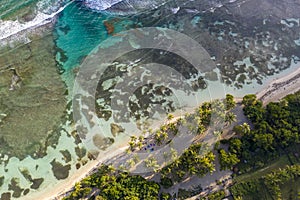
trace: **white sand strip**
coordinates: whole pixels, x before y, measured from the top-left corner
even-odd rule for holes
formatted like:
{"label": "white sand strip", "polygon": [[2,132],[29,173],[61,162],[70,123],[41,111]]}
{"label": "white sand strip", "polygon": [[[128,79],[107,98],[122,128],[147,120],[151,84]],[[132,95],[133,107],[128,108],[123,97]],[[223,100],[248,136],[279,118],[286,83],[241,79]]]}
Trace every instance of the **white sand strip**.
{"label": "white sand strip", "polygon": [[267,86],[262,90],[260,92],[256,93],[257,97],[262,100],[264,105],[265,105],[270,102],[276,102],[278,101],[289,94],[292,94],[300,90],[300,64],[298,64],[297,69],[291,73],[287,75],[280,78],[274,80]]}

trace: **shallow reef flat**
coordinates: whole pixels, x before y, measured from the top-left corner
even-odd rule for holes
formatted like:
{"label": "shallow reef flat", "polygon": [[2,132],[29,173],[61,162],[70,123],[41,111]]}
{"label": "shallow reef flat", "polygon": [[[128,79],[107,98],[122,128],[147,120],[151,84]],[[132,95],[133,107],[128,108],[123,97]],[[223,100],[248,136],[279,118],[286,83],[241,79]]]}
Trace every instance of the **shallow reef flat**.
{"label": "shallow reef flat", "polygon": [[[240,1],[225,0],[220,4],[213,4],[218,1],[196,1],[174,0],[154,9],[123,17],[100,13],[89,10],[79,1],[73,2],[57,16],[55,25],[42,34],[27,36],[21,40],[27,44],[12,43],[13,37],[2,43],[7,45],[0,48],[0,199],[37,199],[59,193],[73,185],[72,181],[78,180],[92,168],[93,160],[99,154],[98,161],[105,161],[105,156],[120,153],[122,144],[126,146],[131,134],[140,133],[142,129],[159,127],[165,118],[167,113],[185,111],[185,108],[194,108],[200,101],[212,98],[208,88],[213,88],[213,94],[222,96],[225,90],[236,96],[257,92],[270,79],[287,72],[300,59],[300,5],[291,0],[276,1],[276,7],[273,0],[258,0]],[[72,95],[72,87],[76,73],[80,73],[80,67],[93,49],[106,39],[110,38],[117,39],[108,46],[117,46],[120,31],[144,27],[165,27],[185,34],[199,42],[206,51],[209,59],[214,65],[201,64],[201,74],[182,58],[166,51],[141,49],[137,51],[133,51],[115,60],[100,78],[96,90],[96,99],[86,97],[87,105],[95,103],[96,117],[92,118],[82,103],[75,107],[66,99]],[[79,108],[91,124],[100,125],[105,137],[92,137],[92,141],[99,151],[92,155],[88,153],[88,145],[82,143],[76,131],[72,114]],[[140,84],[157,76],[155,84]],[[159,70],[151,70],[149,63],[158,63]],[[136,89],[128,95],[123,85]],[[137,47],[137,38],[131,45]],[[34,27],[31,31],[37,33],[38,28]],[[143,32],[137,32],[138,37],[143,36]],[[169,71],[161,65],[169,66]],[[218,82],[220,74],[222,81]],[[119,77],[129,78],[123,80]],[[125,72],[130,72],[128,76]]]}
{"label": "shallow reef flat", "polygon": [[0,143],[0,199],[23,198],[30,197],[37,192],[45,191],[45,188],[54,186],[60,181],[65,180],[77,170],[87,163],[89,159],[86,152],[71,125],[69,106],[67,105],[66,90],[66,86],[60,76],[55,57],[54,39],[50,28],[36,34],[27,34],[29,42],[25,44],[16,42],[10,44],[0,48]]}
{"label": "shallow reef flat", "polygon": [[[46,144],[47,136],[54,132],[57,127],[61,123],[66,105],[66,100],[64,96],[65,90],[64,84],[57,71],[56,64],[54,57],[53,45],[51,33],[41,38],[35,38],[30,43],[13,48],[0,55],[0,69],[1,73],[0,80],[0,109],[2,118],[0,123],[1,129],[1,154],[4,155],[8,153],[11,156],[15,156],[22,158],[26,157],[28,154],[37,157],[42,154]],[[18,84],[12,86],[12,78],[15,72],[19,79]]]}
{"label": "shallow reef flat", "polygon": [[[213,1],[204,1],[200,3],[197,1],[171,1],[164,6],[156,10],[140,14],[138,17],[144,26],[159,26],[177,30],[186,34],[194,39],[204,47],[212,57],[221,73],[224,83],[237,88],[242,88],[246,85],[250,85],[254,83],[262,85],[265,79],[272,75],[281,73],[285,69],[289,68],[292,63],[299,61],[300,54],[299,37],[300,26],[299,21],[300,16],[299,13],[300,5],[291,0],[277,1],[276,2],[269,0],[260,1],[256,0],[252,1],[236,1],[232,2],[224,1],[217,6],[212,6]],[[176,13],[172,13],[176,9]]]}

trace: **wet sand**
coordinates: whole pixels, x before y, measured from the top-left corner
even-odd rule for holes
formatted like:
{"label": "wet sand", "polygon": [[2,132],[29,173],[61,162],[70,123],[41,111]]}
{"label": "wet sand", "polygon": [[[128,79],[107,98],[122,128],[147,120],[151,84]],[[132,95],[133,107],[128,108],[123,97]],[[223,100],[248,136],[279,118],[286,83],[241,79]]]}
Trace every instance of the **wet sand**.
{"label": "wet sand", "polygon": [[86,166],[79,169],[77,173],[76,173],[70,178],[57,184],[57,187],[53,188],[52,190],[35,192],[28,200],[32,200],[34,196],[35,199],[56,200],[62,199],[69,191],[72,191],[73,186],[74,188],[75,183],[80,181],[86,177],[96,172],[99,166],[106,162],[112,158],[116,157],[123,154],[128,147],[128,143],[127,141],[125,142],[119,142],[115,148],[109,150],[105,153],[101,153],[95,161],[90,161],[90,162],[86,164]]}
{"label": "wet sand", "polygon": [[[275,79],[267,86],[262,90],[260,92],[256,93],[257,97],[263,101],[264,105],[270,102],[277,101],[281,99],[287,95],[294,93],[300,90],[300,64],[298,69],[287,75],[280,78]],[[50,191],[48,193],[43,193],[43,198],[47,197],[52,196],[52,199],[61,199],[64,193],[68,191],[73,187],[74,183],[79,181],[85,177],[89,174],[98,166],[106,161],[109,157],[113,157],[118,155],[124,152],[128,145],[127,143],[125,144],[121,144],[119,149],[111,153],[113,154],[105,158],[102,158],[89,164],[89,166],[82,170],[74,177],[69,181],[64,183],[60,188],[66,188],[64,191],[60,190],[59,192],[54,190]],[[61,194],[59,196],[55,196],[55,193],[57,194]]]}
{"label": "wet sand", "polygon": [[274,80],[267,86],[262,90],[260,92],[256,93],[258,99],[262,100],[264,105],[265,105],[270,102],[276,102],[283,98],[284,97],[290,94],[292,94],[300,90],[300,65],[299,63],[297,67],[298,69],[287,75],[280,78],[278,78]]}

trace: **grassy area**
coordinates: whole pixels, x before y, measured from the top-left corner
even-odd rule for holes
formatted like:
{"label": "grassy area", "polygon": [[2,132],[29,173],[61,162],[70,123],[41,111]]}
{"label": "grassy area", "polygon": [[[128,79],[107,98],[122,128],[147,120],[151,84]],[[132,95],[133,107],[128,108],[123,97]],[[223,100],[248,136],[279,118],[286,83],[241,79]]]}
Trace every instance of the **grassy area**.
{"label": "grassy area", "polygon": [[259,182],[257,185],[257,190],[252,191],[252,193],[250,193],[246,196],[243,196],[243,200],[256,200],[260,199],[267,200],[274,200],[267,189],[266,188],[262,182]]}
{"label": "grassy area", "polygon": [[[294,170],[295,175],[287,179],[284,177],[288,175],[287,170],[292,166],[289,162],[288,156],[283,156],[278,160],[267,167],[248,174],[243,175],[239,176],[234,179],[235,183],[230,189],[235,198],[240,197],[244,200],[253,200],[262,199],[266,200],[283,199],[295,200],[299,199],[300,189],[300,180],[299,176]],[[275,192],[280,195],[276,197]],[[299,167],[299,165],[294,165],[294,167]],[[276,190],[276,185],[278,185],[278,190]],[[283,181],[278,181],[279,178]]]}
{"label": "grassy area", "polygon": [[290,181],[282,186],[281,189],[282,195],[282,199],[286,199],[293,200],[299,199],[300,195],[299,197],[300,189],[300,179],[299,177],[294,181]]}
{"label": "grassy area", "polygon": [[270,165],[262,169],[260,169],[256,171],[248,173],[238,176],[235,178],[234,179],[235,182],[238,183],[242,181],[249,181],[257,179],[267,174],[276,169],[286,167],[284,166],[289,165],[291,164],[287,156],[285,155],[283,156],[282,156],[275,161],[271,163],[270,164]]}

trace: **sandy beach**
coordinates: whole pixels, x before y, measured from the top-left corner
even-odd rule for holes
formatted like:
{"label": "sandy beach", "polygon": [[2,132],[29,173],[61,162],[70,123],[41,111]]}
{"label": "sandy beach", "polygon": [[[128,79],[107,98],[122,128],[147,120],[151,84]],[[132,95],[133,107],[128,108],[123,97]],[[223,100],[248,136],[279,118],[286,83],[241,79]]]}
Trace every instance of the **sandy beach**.
{"label": "sandy beach", "polygon": [[[62,199],[65,193],[71,190],[75,183],[78,182],[93,172],[98,166],[112,158],[119,155],[123,153],[128,146],[128,143],[123,141],[115,145],[114,149],[110,149],[105,155],[103,154],[100,155],[97,160],[92,161],[88,162],[85,166],[80,169],[72,176],[66,180],[62,181],[57,184],[55,188],[47,188],[47,191],[40,191],[33,193],[30,197],[24,198],[29,200],[34,199]],[[285,96],[296,92],[300,90],[300,64],[298,64],[297,70],[287,75],[273,80],[262,90],[256,93],[257,97],[262,100],[264,105],[270,102],[274,101],[278,101]],[[68,4],[56,12],[50,15],[39,13],[33,21],[23,24],[16,21],[10,21],[6,22],[0,21],[0,46],[9,44],[9,42],[17,40],[19,38],[19,34],[23,34],[23,32],[32,31],[36,33],[37,28],[52,23],[56,15],[62,11]],[[178,118],[177,116],[173,121]]]}
{"label": "sandy beach", "polygon": [[276,102],[278,101],[289,94],[292,94],[300,90],[300,64],[298,64],[296,70],[289,74],[285,76],[275,79],[267,86],[262,90],[260,92],[256,93],[258,99],[262,100],[264,105],[265,105],[270,102]]}
{"label": "sandy beach", "polygon": [[54,188],[48,188],[48,190],[43,190],[32,193],[30,196],[22,198],[22,199],[29,200],[35,199],[46,200],[58,200],[63,198],[68,191],[72,190],[72,189],[76,182],[78,182],[89,175],[93,174],[97,169],[100,165],[104,163],[110,159],[119,155],[120,155],[125,152],[126,148],[128,148],[128,146],[127,142],[119,142],[115,147],[114,145],[114,149],[111,148],[107,151],[105,153],[101,153],[96,160],[88,162],[85,166],[76,171],[72,176],[65,180],[57,183]]}
{"label": "sandy beach", "polygon": [[[38,199],[57,200],[61,199],[70,191],[71,191],[76,182],[80,181],[84,178],[96,172],[99,166],[108,162],[113,158],[117,158],[123,155],[125,151],[129,146],[127,141],[126,140],[122,140],[113,146],[113,148],[109,148],[106,152],[101,152],[101,153],[96,160],[88,162],[88,164],[81,169],[79,169],[77,173],[73,176],[62,182],[57,184],[57,186],[54,190],[50,190],[46,192],[42,191],[34,193],[34,194]],[[172,120],[168,120],[160,123],[157,121],[152,125],[153,130],[157,129],[159,128],[161,124],[174,122],[180,118],[179,113],[176,113],[179,115],[175,115],[175,116]],[[32,195],[31,197],[27,200],[32,200]]]}
{"label": "sandy beach", "polygon": [[[264,105],[268,103],[273,101],[277,101],[289,94],[295,93],[300,90],[300,64],[297,70],[283,77],[274,79],[271,83],[262,90],[260,92],[256,93],[257,97],[263,101]],[[44,197],[48,196],[52,199],[61,199],[64,193],[70,190],[74,183],[79,181],[86,176],[92,172],[95,167],[103,163],[109,158],[116,156],[121,153],[127,148],[128,144],[122,144],[118,150],[112,152],[112,155],[105,157],[107,158],[102,158],[90,163],[84,170],[79,171],[75,177],[72,177],[72,180],[64,183],[60,188],[66,188],[66,190],[62,191],[63,190],[57,191],[52,190],[48,195],[43,194]],[[55,197],[55,192],[59,192],[56,194],[60,194],[60,196],[56,196]],[[44,199],[48,199],[50,198],[46,198]]]}

